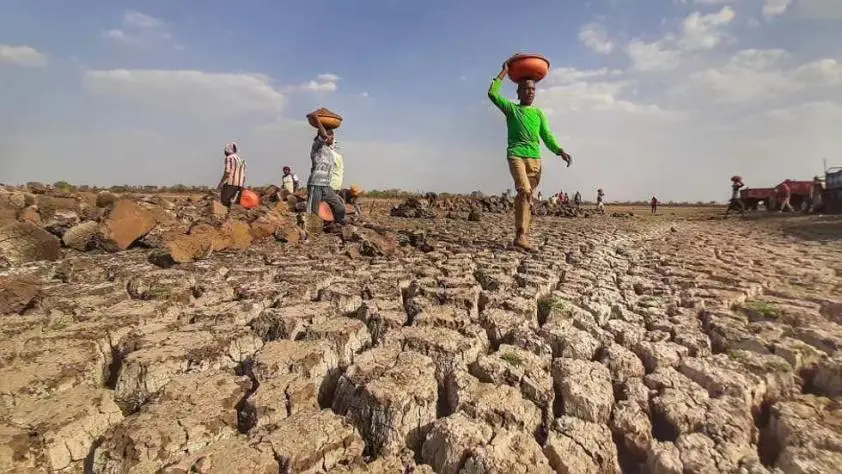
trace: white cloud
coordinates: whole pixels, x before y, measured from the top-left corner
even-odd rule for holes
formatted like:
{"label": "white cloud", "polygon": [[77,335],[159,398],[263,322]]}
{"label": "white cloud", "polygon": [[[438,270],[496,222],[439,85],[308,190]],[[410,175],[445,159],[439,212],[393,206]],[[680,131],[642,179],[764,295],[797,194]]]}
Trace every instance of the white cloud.
{"label": "white cloud", "polygon": [[34,48],[25,45],[17,46],[0,44],[0,64],[4,63],[8,63],[20,66],[29,67],[44,67],[47,63],[47,56]]}
{"label": "white cloud", "polygon": [[632,63],[632,68],[639,71],[662,71],[674,69],[679,63],[681,55],[679,51],[669,48],[664,40],[659,40],[651,43],[647,43],[640,40],[634,40],[625,46],[625,51],[629,57]]}
{"label": "white cloud", "polygon": [[762,14],[764,18],[768,20],[774,17],[781,15],[786,12],[792,0],[764,0],[764,4],[762,10]]}
{"label": "white cloud", "polygon": [[131,101],[142,108],[166,110],[171,113],[184,114],[200,120],[260,113],[271,116],[280,115],[286,102],[286,97],[265,75],[257,74],[212,73],[194,70],[136,70],[117,69],[87,71],[83,85],[94,94]]}
{"label": "white cloud", "polygon": [[649,42],[639,39],[633,39],[626,45],[624,49],[632,64],[632,69],[638,71],[664,72],[676,69],[688,54],[713,50],[732,38],[723,29],[731,23],[736,16],[735,12],[729,6],[725,6],[717,12],[705,15],[698,12],[691,13],[680,23],[680,29],[677,33],[669,32],[665,34],[659,39]]}
{"label": "white cloud", "polygon": [[338,89],[338,83],[341,79],[338,75],[330,73],[322,73],[324,74],[319,74],[313,79],[297,86],[291,86],[284,89],[286,91],[290,91],[301,90],[313,92],[336,92]]}
{"label": "white cloud", "polygon": [[608,39],[608,37],[604,27],[596,23],[590,23],[583,26],[580,30],[578,37],[581,42],[591,50],[600,54],[609,54],[614,48],[614,43]]}
{"label": "white cloud", "polygon": [[[708,97],[718,102],[749,102],[767,99],[781,99],[803,91],[810,91],[821,93],[823,89],[842,86],[842,64],[832,59],[824,59],[808,62],[794,68],[788,68],[781,64],[789,57],[788,53],[779,50],[746,50],[736,53],[726,65],[698,71],[690,74],[687,91],[699,97]],[[837,97],[842,97],[842,90],[838,90]]]}
{"label": "white cloud", "polygon": [[125,25],[136,27],[142,29],[159,29],[164,26],[164,22],[157,18],[135,11],[127,11],[124,15],[123,21]]}
{"label": "white cloud", "polygon": [[601,77],[615,77],[623,75],[621,70],[610,70],[607,68],[603,68],[591,70],[581,70],[574,68],[558,67],[551,69],[546,81],[553,84],[560,84],[576,82],[585,79]]}
{"label": "white cloud", "polygon": [[682,23],[682,37],[678,43],[684,50],[709,50],[714,48],[727,38],[727,35],[722,31],[722,27],[728,25],[736,16],[735,12],[729,7],[725,6],[719,12],[706,15],[702,15],[698,12],[691,13]]}
{"label": "white cloud", "polygon": [[123,17],[120,28],[113,28],[103,32],[103,36],[108,39],[122,44],[140,47],[147,47],[155,45],[165,44],[170,45],[179,50],[183,49],[182,45],[173,42],[174,38],[167,24],[161,19],[136,11],[126,11]]}

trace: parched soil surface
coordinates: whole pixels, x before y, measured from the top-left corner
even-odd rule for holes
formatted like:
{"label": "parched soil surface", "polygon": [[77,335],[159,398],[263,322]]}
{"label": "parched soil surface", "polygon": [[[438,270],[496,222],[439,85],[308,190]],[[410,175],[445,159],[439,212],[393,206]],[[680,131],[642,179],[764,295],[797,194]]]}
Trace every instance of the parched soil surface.
{"label": "parched soil surface", "polygon": [[6,271],[22,305],[2,317],[0,341],[0,472],[189,473],[362,472],[511,473],[832,473],[842,465],[842,244],[832,239],[810,239],[793,231],[793,220],[689,220],[667,215],[659,217],[538,218],[534,235],[541,252],[533,256],[508,249],[511,215],[486,215],[479,221],[375,217],[376,224],[397,232],[400,251],[371,258],[346,248],[338,236],[326,234],[312,242],[259,244],[237,253],[216,252],[208,259],[162,268],[149,263],[147,251],[70,253],[61,260],[20,265]]}

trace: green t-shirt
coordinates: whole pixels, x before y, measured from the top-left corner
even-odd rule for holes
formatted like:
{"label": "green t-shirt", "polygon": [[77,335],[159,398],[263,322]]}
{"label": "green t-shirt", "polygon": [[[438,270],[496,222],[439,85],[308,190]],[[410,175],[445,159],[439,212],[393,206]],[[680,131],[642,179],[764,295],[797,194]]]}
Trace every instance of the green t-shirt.
{"label": "green t-shirt", "polygon": [[489,99],[505,114],[508,133],[508,141],[507,152],[508,156],[514,156],[523,158],[540,159],[540,138],[551,152],[559,154],[561,149],[549,127],[543,112],[539,108],[532,106],[523,106],[510,101],[500,95],[501,79],[494,78],[488,92]]}

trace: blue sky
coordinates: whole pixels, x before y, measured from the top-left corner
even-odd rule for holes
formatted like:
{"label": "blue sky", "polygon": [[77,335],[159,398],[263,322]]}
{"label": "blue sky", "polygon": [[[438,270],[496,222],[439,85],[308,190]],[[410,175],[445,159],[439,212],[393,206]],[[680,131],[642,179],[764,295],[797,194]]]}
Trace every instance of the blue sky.
{"label": "blue sky", "polygon": [[[511,186],[505,163],[505,124],[486,98],[487,85],[505,58],[517,51],[539,51],[551,59],[554,71],[540,85],[537,103],[547,111],[552,129],[576,161],[569,170],[547,152],[542,188],[545,194],[562,188],[590,194],[602,186],[610,199],[720,200],[727,196],[727,178],[738,172],[753,186],[773,185],[785,178],[809,178],[821,171],[822,157],[842,166],[842,133],[842,50],[842,2],[835,0],[645,0],[485,2],[474,1],[324,0],[305,3],[278,1],[227,2],[145,1],[79,1],[5,0],[0,21],[0,143],[0,182],[57,181],[103,184],[216,184],[224,142],[236,139],[249,166],[249,184],[278,182],[282,165],[290,165],[305,178],[312,130],[302,121],[305,113],[324,105],[346,117],[338,138],[346,161],[346,182],[369,188],[498,192]],[[513,98],[514,86],[506,84],[506,94]]]}

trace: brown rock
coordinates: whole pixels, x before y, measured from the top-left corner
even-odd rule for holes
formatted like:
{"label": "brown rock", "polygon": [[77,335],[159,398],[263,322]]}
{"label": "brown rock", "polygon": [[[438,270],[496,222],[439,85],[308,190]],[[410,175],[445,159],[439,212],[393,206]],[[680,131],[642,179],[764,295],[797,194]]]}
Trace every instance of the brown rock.
{"label": "brown rock", "polygon": [[224,223],[220,229],[223,236],[229,240],[229,244],[228,248],[235,250],[243,250],[247,248],[251,245],[253,239],[251,234],[249,225],[239,220],[230,220],[230,219]]}
{"label": "brown rock", "polygon": [[12,208],[20,210],[24,209],[27,205],[27,200],[24,193],[20,192],[15,192],[10,195],[9,200],[9,204]]}
{"label": "brown rock", "polygon": [[300,242],[303,238],[302,233],[304,232],[296,226],[291,226],[278,229],[274,235],[276,240],[289,243],[295,243]]}
{"label": "brown rock", "polygon": [[285,222],[280,217],[273,213],[267,213],[260,217],[250,224],[251,234],[254,240],[259,240],[264,239],[273,235],[284,227],[285,227]]}
{"label": "brown rock", "polygon": [[160,250],[150,255],[150,261],[154,264],[166,268],[174,264],[187,263],[208,258],[213,251],[214,243],[207,235],[199,234],[170,234],[163,239],[163,249]]}
{"label": "brown rock", "polygon": [[0,228],[0,261],[4,260],[12,264],[18,264],[43,260],[54,261],[60,258],[60,241],[50,233],[30,222],[15,222]]}
{"label": "brown rock", "polygon": [[30,222],[36,225],[41,226],[43,223],[40,215],[36,206],[29,206],[22,210],[18,215],[18,220],[22,222]]}
{"label": "brown rock", "polygon": [[95,247],[95,238],[99,228],[98,223],[91,221],[87,221],[74,226],[66,231],[61,238],[65,246],[81,251],[88,251]]}
{"label": "brown rock", "polygon": [[80,219],[77,212],[70,210],[58,209],[49,217],[45,217],[44,224],[44,229],[61,238],[66,231],[79,223]]}
{"label": "brown rock", "polygon": [[354,233],[354,240],[360,242],[360,251],[362,255],[371,257],[382,256],[393,256],[397,251],[397,239],[395,235],[387,232],[381,233],[368,229],[357,229]]}
{"label": "brown rock", "polygon": [[145,235],[155,227],[156,222],[151,213],[132,201],[123,199],[115,202],[106,215],[100,227],[98,239],[104,249],[111,252],[127,249],[131,244]]}
{"label": "brown rock", "polygon": [[96,206],[102,208],[106,207],[116,202],[120,198],[117,195],[108,191],[103,191],[96,195]]}
{"label": "brown rock", "polygon": [[36,278],[23,276],[17,277],[0,277],[0,314],[20,313],[27,308],[38,295],[40,290],[40,283]]}
{"label": "brown rock", "polygon": [[209,202],[208,207],[208,213],[213,217],[218,219],[222,219],[226,217],[228,213],[228,209],[219,201],[214,199]]}
{"label": "brown rock", "polygon": [[227,249],[230,244],[230,239],[226,236],[218,229],[207,223],[198,223],[198,224],[191,226],[188,232],[190,235],[199,236],[211,241],[213,246],[213,251],[221,251]]}

